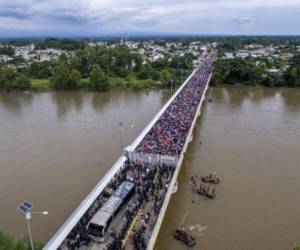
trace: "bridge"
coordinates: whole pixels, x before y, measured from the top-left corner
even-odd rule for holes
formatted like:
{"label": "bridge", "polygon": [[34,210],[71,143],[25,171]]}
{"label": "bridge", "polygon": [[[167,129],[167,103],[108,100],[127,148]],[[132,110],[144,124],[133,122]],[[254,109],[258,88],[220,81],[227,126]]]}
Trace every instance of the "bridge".
{"label": "bridge", "polygon": [[[216,51],[212,52],[201,59],[200,63],[182,85],[150,122],[132,144],[125,148],[122,155],[54,235],[45,246],[43,250],[66,249],[124,249],[133,250],[142,249],[153,250],[171,196],[177,189],[177,179],[188,144],[192,141],[192,133],[197,119],[201,113],[201,109],[211,78],[213,63],[216,58]],[[90,229],[91,221],[103,222],[105,216],[107,225],[102,229],[103,233],[101,240],[94,241],[93,233]],[[131,182],[133,187],[133,195],[129,195]],[[122,190],[127,185],[127,190]]]}

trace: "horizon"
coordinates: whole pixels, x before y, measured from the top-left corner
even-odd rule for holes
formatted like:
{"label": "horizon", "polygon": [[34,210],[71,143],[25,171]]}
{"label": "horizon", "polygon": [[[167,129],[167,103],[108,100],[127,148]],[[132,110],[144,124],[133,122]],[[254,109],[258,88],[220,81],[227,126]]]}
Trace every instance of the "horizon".
{"label": "horizon", "polygon": [[0,35],[0,41],[26,40],[39,40],[54,39],[61,40],[65,39],[76,40],[85,40],[83,39],[92,40],[116,40],[125,37],[129,39],[193,39],[226,38],[267,38],[265,39],[272,38],[288,38],[286,39],[300,38],[300,35],[294,34],[288,34],[284,35],[276,34],[272,34],[268,35],[260,34],[245,35],[241,34],[203,34],[181,33],[162,33],[158,32],[140,33],[128,33],[123,33],[106,34],[96,35],[89,35],[91,36],[85,35],[80,36],[72,35],[56,35],[52,34],[46,35],[31,35],[17,36],[19,35],[5,37]]}

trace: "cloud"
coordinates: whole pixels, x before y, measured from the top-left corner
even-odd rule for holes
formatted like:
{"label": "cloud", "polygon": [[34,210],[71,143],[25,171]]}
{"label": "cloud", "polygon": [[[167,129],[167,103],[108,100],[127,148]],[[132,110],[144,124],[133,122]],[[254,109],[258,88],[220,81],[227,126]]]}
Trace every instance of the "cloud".
{"label": "cloud", "polygon": [[[300,34],[297,24],[300,20],[300,0],[294,0],[212,0],[148,0],[144,1],[138,0],[27,0],[12,0],[8,1],[0,0],[0,31],[13,29],[20,32],[40,31],[42,33],[51,33],[55,35],[55,31],[84,35],[84,34],[97,35],[120,32],[134,31],[169,32],[235,34],[250,32],[268,33],[284,34],[288,32]],[[263,18],[266,12],[269,20]],[[281,20],[282,24],[278,24],[277,20]],[[276,29],[272,26],[276,23]],[[247,31],[246,27],[251,28]]]}
{"label": "cloud", "polygon": [[235,17],[233,19],[232,17],[232,21],[235,23],[240,24],[248,24],[254,21],[249,17]]}
{"label": "cloud", "polygon": [[133,23],[135,26],[145,28],[150,28],[148,27],[153,28],[155,25],[156,27],[159,23],[159,21],[157,20],[139,20],[141,21],[137,21]]}

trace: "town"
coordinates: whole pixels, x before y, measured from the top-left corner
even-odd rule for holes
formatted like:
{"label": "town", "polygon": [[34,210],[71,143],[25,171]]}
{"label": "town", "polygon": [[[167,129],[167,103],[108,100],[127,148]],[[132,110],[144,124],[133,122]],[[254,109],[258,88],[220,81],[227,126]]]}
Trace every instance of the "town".
{"label": "town", "polygon": [[[207,51],[213,47],[215,47],[217,43],[208,43],[204,44],[200,41],[196,42],[182,42],[158,40],[140,41],[129,40],[128,38],[122,38],[118,41],[83,41],[84,47],[89,47],[93,48],[96,47],[115,48],[120,46],[129,48],[132,52],[140,54],[143,58],[143,64],[167,58],[171,61],[173,57],[181,57],[188,53],[192,54],[196,58],[203,53],[207,54]],[[0,43],[0,60],[9,66],[16,69],[26,67],[32,63],[56,60],[63,54],[71,57],[75,55],[75,51],[71,50],[51,48],[39,49],[34,42],[28,44],[24,41],[24,45],[20,46],[10,44],[10,42]],[[195,66],[198,61],[194,61]]]}
{"label": "town", "polygon": [[[29,41],[1,41],[0,46],[0,68],[10,68],[19,74],[19,79],[15,73],[15,84],[8,85],[4,83],[0,84],[0,89],[20,89],[45,90],[54,89],[58,90],[81,89],[105,91],[114,88],[127,88],[140,89],[152,87],[168,87],[179,84],[199,62],[199,58],[205,56],[214,48],[219,49],[219,55],[214,76],[213,83],[218,84],[244,83],[248,85],[283,86],[298,86],[297,80],[289,80],[293,66],[293,60],[300,52],[300,40],[295,38],[254,38],[250,39],[244,38],[190,38],[174,39],[170,38],[144,39],[121,37],[120,39],[106,40],[85,40],[57,39],[51,38],[43,40]],[[91,73],[96,66],[104,71],[93,75],[104,76],[99,80],[105,86],[97,86],[91,82]],[[242,72],[239,78],[233,80],[228,76],[238,64]],[[62,80],[63,76],[59,76],[59,65],[69,73],[69,80]]]}

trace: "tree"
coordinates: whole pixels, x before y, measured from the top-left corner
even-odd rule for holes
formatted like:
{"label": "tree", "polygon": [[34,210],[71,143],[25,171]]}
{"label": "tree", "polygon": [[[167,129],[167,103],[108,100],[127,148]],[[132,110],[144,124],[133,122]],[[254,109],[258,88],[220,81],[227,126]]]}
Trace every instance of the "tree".
{"label": "tree", "polygon": [[15,88],[17,89],[24,90],[29,89],[30,87],[31,82],[29,78],[26,76],[22,74],[22,75],[19,76],[17,80]]}
{"label": "tree", "polygon": [[1,47],[0,50],[0,54],[8,55],[8,56],[12,57],[15,53],[14,49],[10,46],[3,46],[5,47]]}
{"label": "tree", "polygon": [[18,74],[17,73],[13,68],[5,66],[5,67],[0,68],[0,89],[10,90],[10,89],[14,88]]}
{"label": "tree", "polygon": [[79,83],[81,78],[81,74],[78,70],[74,69],[70,72],[69,76],[68,87],[68,89],[76,89]]}
{"label": "tree", "polygon": [[104,73],[102,69],[98,68],[97,68],[93,70],[90,75],[90,82],[91,84],[93,89],[97,91],[107,91],[110,89],[110,85],[109,84],[107,75]]}
{"label": "tree", "polygon": [[43,79],[47,79],[52,75],[51,68],[51,62],[45,61],[43,62],[35,62],[31,63],[27,71],[28,73],[26,74],[30,75],[30,77],[34,78]]}
{"label": "tree", "polygon": [[294,66],[287,70],[284,75],[284,79],[286,80],[287,84],[289,87],[293,87],[300,86],[300,67]]}
{"label": "tree", "polygon": [[55,90],[63,90],[67,89],[68,84],[69,80],[69,75],[68,70],[64,65],[60,64],[59,64],[55,66],[53,71],[53,75],[50,79],[52,86]]}
{"label": "tree", "polygon": [[146,67],[142,67],[142,68],[138,74],[137,75],[138,79],[143,80],[148,79],[150,76],[150,70]]}
{"label": "tree", "polygon": [[167,70],[162,70],[160,74],[160,79],[162,83],[166,86],[169,86],[170,83],[172,78],[172,74]]}
{"label": "tree", "polygon": [[160,75],[159,71],[155,70],[153,70],[151,76],[152,79],[156,81],[158,81],[160,79]]}

